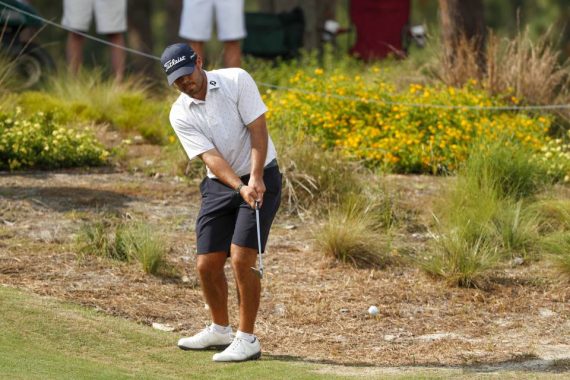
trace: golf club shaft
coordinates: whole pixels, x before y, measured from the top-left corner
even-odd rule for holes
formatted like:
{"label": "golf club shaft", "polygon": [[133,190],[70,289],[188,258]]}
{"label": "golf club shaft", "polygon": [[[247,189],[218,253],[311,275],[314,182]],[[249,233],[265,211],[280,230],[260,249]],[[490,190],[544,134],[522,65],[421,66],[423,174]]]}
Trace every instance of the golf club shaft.
{"label": "golf club shaft", "polygon": [[258,245],[259,265],[259,269],[261,273],[263,272],[262,251],[261,239],[260,228],[259,207],[259,203],[255,202],[256,221],[257,235]]}

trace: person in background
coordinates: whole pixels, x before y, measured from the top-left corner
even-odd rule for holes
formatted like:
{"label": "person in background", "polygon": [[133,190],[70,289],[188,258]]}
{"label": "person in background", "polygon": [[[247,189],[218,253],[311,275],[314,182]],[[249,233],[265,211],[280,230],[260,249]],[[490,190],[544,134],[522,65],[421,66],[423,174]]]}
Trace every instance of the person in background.
{"label": "person in background", "polygon": [[[111,47],[111,62],[116,81],[121,81],[124,75],[126,55],[125,51],[121,47],[125,47],[125,39],[124,34],[127,29],[126,15],[127,9],[127,0],[63,0],[63,18],[62,23],[65,27],[86,33],[89,29],[93,15],[95,15],[98,34],[102,34],[107,36],[110,42],[118,46]],[[79,34],[73,32],[69,32],[67,41],[66,52],[67,59],[70,71],[74,74],[78,72],[83,60],[83,49],[85,38]]]}
{"label": "person in background", "polygon": [[217,35],[218,39],[224,43],[224,49],[223,58],[225,67],[241,67],[241,47],[240,42],[246,36],[244,6],[244,0],[184,0],[180,25],[180,37],[187,39],[190,45],[193,49],[200,57],[204,57],[204,48],[205,42],[211,39],[213,19],[215,14],[216,19]]}

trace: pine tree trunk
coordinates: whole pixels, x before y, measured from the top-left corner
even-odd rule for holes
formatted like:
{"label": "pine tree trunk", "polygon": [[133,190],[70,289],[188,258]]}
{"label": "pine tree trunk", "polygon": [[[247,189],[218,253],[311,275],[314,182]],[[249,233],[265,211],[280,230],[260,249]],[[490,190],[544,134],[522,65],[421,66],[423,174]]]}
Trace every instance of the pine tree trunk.
{"label": "pine tree trunk", "polygon": [[448,54],[455,55],[462,40],[470,43],[475,51],[477,58],[477,63],[481,71],[484,71],[485,65],[485,49],[486,33],[484,17],[484,9],[483,0],[439,0],[440,10],[440,17],[442,29],[444,46],[448,49]]}
{"label": "pine tree trunk", "polygon": [[[128,30],[127,37],[129,47],[149,54],[153,54],[153,35],[151,26],[152,4],[153,0],[129,0],[128,5]],[[152,73],[156,62],[151,59],[137,55],[131,55],[130,59],[133,68],[135,72],[141,72],[148,75]]]}

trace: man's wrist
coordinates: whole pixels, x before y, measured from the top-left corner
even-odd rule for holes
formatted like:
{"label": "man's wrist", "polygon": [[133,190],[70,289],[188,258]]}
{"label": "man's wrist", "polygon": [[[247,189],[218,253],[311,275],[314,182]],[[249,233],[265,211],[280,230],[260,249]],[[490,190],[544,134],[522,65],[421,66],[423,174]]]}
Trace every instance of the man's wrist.
{"label": "man's wrist", "polygon": [[235,192],[238,194],[242,193],[241,192],[241,189],[245,186],[243,182],[239,182],[241,183],[235,188]]}

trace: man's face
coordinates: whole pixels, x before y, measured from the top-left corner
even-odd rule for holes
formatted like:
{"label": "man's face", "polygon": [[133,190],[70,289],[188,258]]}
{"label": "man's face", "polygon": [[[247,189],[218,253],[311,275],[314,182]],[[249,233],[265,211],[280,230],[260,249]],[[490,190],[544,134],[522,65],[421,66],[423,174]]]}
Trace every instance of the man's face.
{"label": "man's face", "polygon": [[204,80],[202,73],[197,65],[192,74],[183,76],[177,79],[174,83],[175,87],[180,91],[192,97],[198,94],[198,92],[202,89]]}

